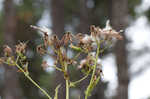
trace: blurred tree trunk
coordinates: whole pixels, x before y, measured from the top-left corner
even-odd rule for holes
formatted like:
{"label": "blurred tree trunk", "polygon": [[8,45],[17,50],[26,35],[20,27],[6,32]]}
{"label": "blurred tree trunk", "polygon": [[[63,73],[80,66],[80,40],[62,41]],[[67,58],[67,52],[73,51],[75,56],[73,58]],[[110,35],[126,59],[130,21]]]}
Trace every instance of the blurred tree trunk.
{"label": "blurred tree trunk", "polygon": [[[65,23],[64,22],[64,0],[51,0],[50,4],[52,5],[50,5],[51,9],[52,25],[52,29],[53,33],[54,33],[60,38],[63,36]],[[62,73],[58,71],[55,71],[54,81],[53,79],[54,86],[53,89],[56,88],[57,85],[60,84],[61,84],[61,89],[60,87],[59,92],[58,99],[65,99],[65,81]]]}
{"label": "blurred tree trunk", "polygon": [[65,26],[64,19],[64,0],[51,0],[51,6],[50,4],[51,8],[52,23],[52,29],[54,33],[55,33],[60,37],[62,37],[64,30],[64,24]]}
{"label": "blurred tree trunk", "polygon": [[[128,87],[130,78],[129,77],[129,69],[128,65],[129,66],[127,61],[127,57],[128,53],[126,49],[127,39],[125,35],[125,33],[121,34],[124,36],[124,40],[117,42],[116,46],[115,47],[114,51],[116,55],[117,70],[118,82],[117,93],[114,99],[128,99]],[[111,0],[111,17],[112,25],[115,29],[119,30],[123,29],[124,31],[125,29],[128,25],[128,18],[127,20],[128,14],[128,0]]]}
{"label": "blurred tree trunk", "polygon": [[80,20],[79,18],[80,22],[77,30],[79,31],[77,32],[83,33],[87,33],[89,29],[90,20],[88,16],[88,11],[87,4],[87,0],[79,0],[79,8],[80,6],[79,13],[80,15],[79,16]]}
{"label": "blurred tree trunk", "polygon": [[[14,36],[13,38],[15,32],[16,32],[17,25],[16,24],[16,20],[14,2],[13,0],[5,0],[4,3],[4,43],[12,47],[15,42]],[[18,80],[18,77],[16,73],[16,69],[14,67],[10,67],[6,65],[4,65],[5,71],[5,75],[4,73],[5,78],[4,85],[5,83],[3,91],[3,99],[21,99],[21,92]]]}

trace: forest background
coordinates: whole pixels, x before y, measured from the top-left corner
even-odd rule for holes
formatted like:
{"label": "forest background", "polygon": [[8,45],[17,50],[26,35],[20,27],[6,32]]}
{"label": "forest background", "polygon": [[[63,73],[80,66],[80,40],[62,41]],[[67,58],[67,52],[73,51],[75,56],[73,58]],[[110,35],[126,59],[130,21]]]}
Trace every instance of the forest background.
{"label": "forest background", "polygon": [[[103,70],[104,75],[102,79],[94,91],[89,99],[149,99],[150,95],[150,82],[149,78],[150,74],[150,67],[149,69],[150,61],[149,62],[150,54],[150,23],[149,25],[150,17],[150,0],[0,0],[0,45],[1,55],[3,54],[2,49],[4,44],[9,44],[7,45],[12,46],[20,41],[28,41],[28,49],[27,53],[28,59],[30,63],[29,71],[33,78],[35,80],[45,89],[53,96],[56,85],[63,82],[63,78],[60,73],[55,71],[54,69],[48,68],[47,70],[43,70],[41,66],[42,60],[48,60],[49,64],[53,64],[53,60],[49,56],[40,57],[36,52],[36,45],[40,44],[41,40],[41,36],[38,32],[31,30],[30,25],[45,26],[51,29],[52,33],[56,33],[60,38],[65,32],[70,31],[73,33],[89,33],[89,29],[90,25],[94,25],[104,27],[107,20],[109,19],[113,28],[117,30],[125,30],[122,34],[124,36],[124,40],[119,42],[112,48],[104,52],[102,58]],[[20,73],[16,72],[16,70],[6,66],[0,66],[0,99],[46,99],[46,97],[35,87]],[[71,89],[71,93],[70,95],[71,99],[77,99],[77,96],[83,94],[83,91],[88,83],[87,81],[83,82],[76,88]],[[72,69],[73,75],[72,75],[74,79],[78,79],[80,76],[80,71]],[[60,99],[65,99],[64,89],[62,85],[59,95]],[[73,55],[73,52],[70,51],[69,54]]]}

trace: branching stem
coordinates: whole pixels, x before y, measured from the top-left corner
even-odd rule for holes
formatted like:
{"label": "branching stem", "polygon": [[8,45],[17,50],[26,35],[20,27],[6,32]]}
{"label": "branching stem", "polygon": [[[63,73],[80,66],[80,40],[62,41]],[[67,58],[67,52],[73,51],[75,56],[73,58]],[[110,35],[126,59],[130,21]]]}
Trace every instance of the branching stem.
{"label": "branching stem", "polygon": [[20,71],[24,73],[24,74],[36,87],[40,89],[43,93],[44,94],[49,98],[47,99],[52,99],[49,94],[36,83],[24,70],[16,63],[17,64],[15,64]]}
{"label": "branching stem", "polygon": [[93,70],[91,78],[90,83],[87,88],[85,94],[85,99],[87,99],[88,98],[90,89],[94,80],[94,74],[95,76],[97,62],[100,51],[100,43],[97,42],[97,49],[96,56],[95,63],[93,67],[94,67]]}

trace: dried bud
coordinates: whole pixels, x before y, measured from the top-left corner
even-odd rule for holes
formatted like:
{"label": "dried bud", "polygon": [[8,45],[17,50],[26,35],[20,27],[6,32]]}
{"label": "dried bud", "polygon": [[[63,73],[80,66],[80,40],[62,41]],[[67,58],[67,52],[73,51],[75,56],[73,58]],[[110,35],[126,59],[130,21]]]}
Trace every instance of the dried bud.
{"label": "dried bud", "polygon": [[90,27],[90,32],[94,32],[95,31],[95,27],[96,26],[92,25]]}
{"label": "dried bud", "polygon": [[87,35],[85,35],[81,40],[81,42],[85,44],[89,44],[92,43],[92,39],[91,36]]}
{"label": "dried bud", "polygon": [[87,62],[86,59],[82,59],[84,60],[81,60],[80,65],[79,64],[78,69],[82,69],[84,66],[84,64],[85,66]]}
{"label": "dried bud", "polygon": [[44,55],[46,52],[45,48],[44,50],[42,46],[43,45],[38,45],[37,48],[37,52],[42,55]]}
{"label": "dried bud", "polygon": [[62,46],[61,45],[60,41],[56,35],[52,35],[54,36],[51,38],[51,40],[55,48],[58,49]]}
{"label": "dried bud", "polygon": [[49,37],[47,33],[44,33],[44,39],[43,37],[44,41],[44,46],[47,47],[47,46],[49,43],[48,44],[49,40]]}
{"label": "dried bud", "polygon": [[49,67],[47,63],[47,61],[43,61],[41,66],[42,66],[43,69],[45,69]]}
{"label": "dried bud", "polygon": [[12,52],[12,50],[8,45],[4,45],[4,51],[3,49],[5,56],[11,56]]}
{"label": "dried bud", "polygon": [[70,59],[66,60],[68,61],[68,64],[73,64],[74,65],[78,63],[74,60]]}
{"label": "dried bud", "polygon": [[81,33],[79,33],[75,35],[75,38],[79,40],[83,38],[85,36]]}
{"label": "dried bud", "polygon": [[119,33],[123,31],[121,30],[118,32],[111,27],[109,19],[106,23],[106,25],[104,29],[103,30],[103,34],[106,35],[106,39],[117,38],[115,39],[122,40],[124,38],[120,35],[121,34]]}
{"label": "dried bud", "polygon": [[67,32],[62,38],[60,42],[61,42],[61,45],[65,45],[65,46],[70,42],[68,41],[72,42],[72,36],[70,32]]}
{"label": "dried bud", "polygon": [[16,53],[25,53],[25,50],[27,46],[26,43],[24,43],[20,42],[17,46],[16,44],[16,51],[15,49]]}

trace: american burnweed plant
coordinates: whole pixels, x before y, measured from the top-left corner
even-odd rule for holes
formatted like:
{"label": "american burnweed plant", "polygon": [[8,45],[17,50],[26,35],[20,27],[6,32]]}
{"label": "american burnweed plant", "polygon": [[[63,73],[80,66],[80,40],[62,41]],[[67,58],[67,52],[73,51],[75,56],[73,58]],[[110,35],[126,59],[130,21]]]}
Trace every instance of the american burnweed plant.
{"label": "american burnweed plant", "polygon": [[[37,52],[41,55],[49,55],[54,58],[55,61],[53,66],[48,66],[47,61],[43,61],[42,65],[41,65],[44,69],[50,67],[52,67],[61,72],[64,74],[64,78],[66,82],[66,99],[69,99],[69,88],[74,87],[79,83],[84,80],[89,76],[90,76],[90,80],[88,85],[85,91],[85,99],[86,99],[90,96],[92,91],[100,80],[103,72],[102,71],[102,66],[100,57],[100,54],[104,52],[104,50],[108,48],[114,44],[116,40],[122,40],[123,38],[120,34],[121,31],[118,32],[111,27],[109,23],[107,20],[105,28],[101,29],[100,27],[95,27],[93,24],[90,28],[90,35],[86,34],[78,33],[75,35],[69,32],[65,33],[63,37],[60,39],[54,34],[49,34],[49,30],[47,28],[43,28],[31,25],[31,29],[37,30],[43,33],[43,43],[37,46]],[[52,99],[52,98],[45,90],[41,88],[39,84],[34,81],[30,76],[28,69],[28,63],[26,60],[27,57],[25,55],[26,51],[27,43],[21,42],[15,46],[15,51],[7,45],[4,45],[4,56],[0,58],[0,63],[2,63],[6,64],[10,66],[17,67],[18,71],[22,72],[25,76],[28,79],[37,87],[38,87],[43,94],[49,99]],[[75,66],[80,70],[81,70],[84,75],[83,78],[80,79],[76,81],[71,81],[69,72],[69,66]],[[67,48],[70,48],[78,53],[72,58],[71,58],[67,56]],[[57,99],[58,96],[57,96],[59,88],[62,85],[58,85],[55,90],[55,95],[53,99],[56,99]],[[78,61],[77,62],[78,56],[79,58],[81,54],[85,54],[82,60]],[[54,53],[50,53],[47,49],[49,47],[52,49]]]}

